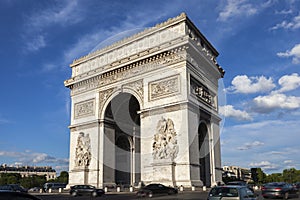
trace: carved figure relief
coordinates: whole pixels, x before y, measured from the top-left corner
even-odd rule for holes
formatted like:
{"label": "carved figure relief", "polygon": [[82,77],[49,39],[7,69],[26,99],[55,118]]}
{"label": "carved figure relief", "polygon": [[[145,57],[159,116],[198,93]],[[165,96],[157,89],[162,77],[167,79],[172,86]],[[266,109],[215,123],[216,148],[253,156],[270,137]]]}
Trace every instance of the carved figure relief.
{"label": "carved figure relief", "polygon": [[153,150],[153,158],[156,159],[169,159],[174,160],[177,156],[179,148],[177,142],[176,132],[175,129],[174,124],[172,120],[168,118],[168,119],[163,118],[158,121],[156,129],[156,134],[154,135]]}
{"label": "carved figure relief", "polygon": [[94,115],[95,111],[95,99],[91,99],[91,100],[84,101],[84,102],[77,103],[73,106],[75,107],[74,112],[75,112],[74,115],[75,119],[78,118],[80,118]]}
{"label": "carved figure relief", "polygon": [[78,137],[77,140],[77,144],[75,152],[75,166],[78,167],[88,167],[90,163],[91,159],[90,141],[89,133],[85,135],[83,132],[80,132]]}
{"label": "carved figure relief", "polygon": [[159,98],[163,98],[175,93],[178,93],[179,91],[179,76],[173,76],[160,81],[156,81],[149,84],[149,88],[150,94],[149,96],[150,100],[158,99]]}

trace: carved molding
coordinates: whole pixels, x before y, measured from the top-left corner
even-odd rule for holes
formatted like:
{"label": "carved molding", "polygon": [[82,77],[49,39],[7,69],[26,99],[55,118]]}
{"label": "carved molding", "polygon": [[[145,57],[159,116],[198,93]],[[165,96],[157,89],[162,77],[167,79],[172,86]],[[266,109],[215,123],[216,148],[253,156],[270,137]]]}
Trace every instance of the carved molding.
{"label": "carved molding", "polygon": [[84,168],[89,166],[90,165],[91,157],[90,140],[89,134],[86,134],[82,132],[80,132],[78,137],[77,139],[77,143],[75,153],[75,167],[80,168]]}
{"label": "carved molding", "polygon": [[152,146],[153,148],[153,153],[152,153],[154,160],[169,159],[174,160],[177,156],[179,149],[177,142],[177,135],[175,130],[174,123],[170,118],[166,119],[162,117],[158,122],[157,125],[156,129],[156,133],[154,136],[154,141]]}
{"label": "carved molding", "polygon": [[99,113],[103,113],[102,112],[104,105],[109,97],[111,96],[116,89],[117,88],[112,88],[102,91],[99,92]]}
{"label": "carved molding", "polygon": [[70,86],[71,90],[71,95],[73,95],[88,91],[94,89],[102,87],[109,84],[115,83],[121,80],[137,76],[145,73],[151,71],[161,68],[166,65],[170,65],[185,60],[185,46],[175,50],[162,53],[140,61],[135,62],[129,65],[113,70],[100,75],[95,76],[86,80],[76,83]]}
{"label": "carved molding", "polygon": [[95,99],[90,99],[82,102],[76,103],[75,102],[74,109],[74,118],[76,119],[85,117],[89,116],[93,116],[95,113]]}
{"label": "carved molding", "polygon": [[175,75],[177,76],[168,77],[162,80],[154,81],[149,83],[148,86],[150,94],[149,95],[149,101],[157,100],[158,99],[165,98],[172,95],[180,93],[180,77],[179,75]]}
{"label": "carved molding", "polygon": [[143,84],[143,80],[141,79],[142,80],[138,80],[134,82],[129,83],[124,85],[123,87],[126,88],[126,87],[131,89],[135,91],[138,95],[140,98],[142,102],[141,102],[143,105],[144,101],[144,93]]}

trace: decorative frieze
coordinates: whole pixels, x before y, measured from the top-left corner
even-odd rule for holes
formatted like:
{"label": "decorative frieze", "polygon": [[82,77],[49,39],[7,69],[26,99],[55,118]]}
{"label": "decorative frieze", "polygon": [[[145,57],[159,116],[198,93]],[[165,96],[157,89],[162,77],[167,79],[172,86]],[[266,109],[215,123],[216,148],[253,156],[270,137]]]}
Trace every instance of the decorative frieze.
{"label": "decorative frieze", "polygon": [[74,118],[76,119],[85,117],[89,116],[93,116],[95,113],[95,99],[90,99],[82,102],[76,103],[75,102],[74,109]]}
{"label": "decorative frieze", "polygon": [[124,79],[137,76],[155,70],[164,66],[165,65],[170,65],[185,60],[185,56],[184,53],[185,47],[182,47],[179,49],[162,53],[148,58],[143,60],[138,61],[126,66],[119,68],[91,78],[77,83],[73,84],[71,88],[72,89],[71,94],[73,95],[88,91],[94,89],[102,87],[106,85],[114,83]]}
{"label": "decorative frieze", "polygon": [[148,84],[150,94],[149,95],[149,101],[150,101],[163,98],[180,93],[180,77],[179,75],[175,75],[177,76],[168,77],[162,80],[154,81],[155,82],[150,82],[149,85]]}
{"label": "decorative frieze", "polygon": [[169,159],[174,160],[177,156],[179,149],[177,142],[177,135],[175,129],[174,124],[172,120],[168,118],[168,119],[163,118],[158,121],[156,128],[156,133],[154,136],[154,141],[152,146],[153,148],[153,156],[154,160],[167,159]]}

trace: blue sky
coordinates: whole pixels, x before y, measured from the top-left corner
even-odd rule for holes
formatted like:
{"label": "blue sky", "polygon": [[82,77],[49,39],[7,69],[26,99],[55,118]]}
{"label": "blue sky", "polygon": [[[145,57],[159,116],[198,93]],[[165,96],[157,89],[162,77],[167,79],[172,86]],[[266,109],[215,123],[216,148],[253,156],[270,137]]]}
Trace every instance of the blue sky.
{"label": "blue sky", "polygon": [[43,166],[48,165],[53,166],[58,171],[68,169],[70,108],[69,89],[65,88],[63,82],[72,76],[69,65],[75,59],[88,53],[104,40],[119,33],[133,29],[149,27],[185,12],[194,23],[219,52],[218,63],[227,71],[221,83],[224,87],[222,91],[223,98],[220,110],[224,120],[221,131],[222,165],[235,165],[243,167],[262,167],[266,173],[280,172],[286,168],[294,167],[300,170],[300,9],[300,2],[295,0],[263,0],[259,1],[237,0],[186,0],[147,1],[137,0],[118,1],[106,0],[71,0],[67,1],[41,0],[0,0],[1,19],[0,40],[1,75],[0,82],[1,91],[0,106],[0,163]]}

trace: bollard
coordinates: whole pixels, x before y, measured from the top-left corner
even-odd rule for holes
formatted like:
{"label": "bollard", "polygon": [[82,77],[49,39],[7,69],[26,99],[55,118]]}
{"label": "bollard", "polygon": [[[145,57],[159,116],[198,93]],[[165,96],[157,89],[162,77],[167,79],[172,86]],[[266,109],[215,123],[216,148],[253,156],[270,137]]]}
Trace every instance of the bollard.
{"label": "bollard", "polygon": [[195,186],[192,186],[192,191],[195,191]]}
{"label": "bollard", "polygon": [[206,191],[206,186],[203,186],[203,191]]}
{"label": "bollard", "polygon": [[62,188],[59,188],[59,193],[62,193]]}
{"label": "bollard", "polygon": [[47,191],[50,193],[52,193],[52,189],[51,188]]}
{"label": "bollard", "polygon": [[130,186],[130,192],[133,192],[133,188],[134,187]]}
{"label": "bollard", "polygon": [[180,191],[183,191],[183,186],[181,185],[180,187]]}
{"label": "bollard", "polygon": [[104,190],[106,194],[108,191],[108,187],[105,187]]}
{"label": "bollard", "polygon": [[117,186],[117,192],[120,192],[121,191],[120,186]]}
{"label": "bollard", "polygon": [[43,189],[41,189],[40,188],[39,193],[43,193]]}

